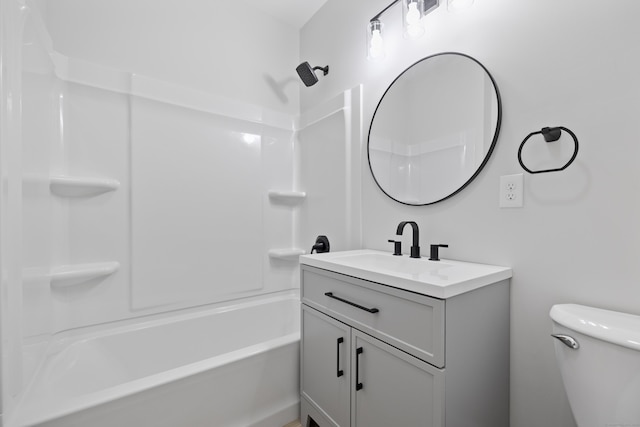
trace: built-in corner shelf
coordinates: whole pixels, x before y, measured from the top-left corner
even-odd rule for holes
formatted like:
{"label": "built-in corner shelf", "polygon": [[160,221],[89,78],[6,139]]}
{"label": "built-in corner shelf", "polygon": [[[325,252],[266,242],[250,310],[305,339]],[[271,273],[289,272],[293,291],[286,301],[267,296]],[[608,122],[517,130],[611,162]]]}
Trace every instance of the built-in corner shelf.
{"label": "built-in corner shelf", "polygon": [[63,197],[85,197],[97,195],[107,192],[117,190],[120,185],[119,181],[112,179],[103,178],[83,177],[58,175],[50,177],[50,189],[53,194]]}
{"label": "built-in corner shelf", "polygon": [[298,256],[306,254],[305,250],[298,248],[282,248],[280,249],[273,249],[269,250],[268,254],[270,258],[274,259],[278,259],[290,261],[298,261]]}
{"label": "built-in corner shelf", "polygon": [[107,262],[67,265],[64,265],[53,268],[50,275],[50,283],[52,288],[62,288],[75,285],[95,279],[105,278],[115,273],[120,267],[119,262]]}
{"label": "built-in corner shelf", "polygon": [[306,193],[299,191],[286,191],[270,190],[268,193],[269,197],[273,202],[286,203],[288,204],[299,203],[306,198]]}

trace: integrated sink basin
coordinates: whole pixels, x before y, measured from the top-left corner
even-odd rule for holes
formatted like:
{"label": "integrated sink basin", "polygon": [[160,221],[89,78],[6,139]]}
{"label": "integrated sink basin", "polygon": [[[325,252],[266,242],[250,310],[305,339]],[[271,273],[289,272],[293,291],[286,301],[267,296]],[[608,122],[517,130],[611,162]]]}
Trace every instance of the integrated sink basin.
{"label": "integrated sink basin", "polygon": [[404,277],[411,277],[429,275],[438,275],[443,274],[445,270],[452,267],[451,263],[440,261],[430,261],[426,258],[411,258],[408,256],[394,256],[384,253],[366,252],[368,253],[355,253],[351,254],[341,253],[345,255],[334,258],[335,261],[345,265],[368,270],[374,270],[391,274],[398,274]]}
{"label": "integrated sink basin", "polygon": [[446,299],[478,288],[493,283],[510,278],[512,274],[511,268],[451,260],[430,261],[426,258],[411,258],[407,255],[395,256],[390,253],[374,250],[361,250],[325,253],[300,256],[301,264],[332,271],[437,298]]}

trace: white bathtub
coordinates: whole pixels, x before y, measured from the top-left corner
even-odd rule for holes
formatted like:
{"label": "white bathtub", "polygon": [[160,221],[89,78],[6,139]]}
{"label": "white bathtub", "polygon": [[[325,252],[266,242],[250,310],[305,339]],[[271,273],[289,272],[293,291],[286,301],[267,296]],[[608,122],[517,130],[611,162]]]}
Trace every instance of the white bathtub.
{"label": "white bathtub", "polygon": [[108,328],[96,328],[60,338],[51,345],[47,357],[18,407],[15,419],[9,426],[74,427],[278,427],[298,418],[299,390],[298,374],[299,352],[299,303],[297,295],[289,294],[238,303],[233,305]]}

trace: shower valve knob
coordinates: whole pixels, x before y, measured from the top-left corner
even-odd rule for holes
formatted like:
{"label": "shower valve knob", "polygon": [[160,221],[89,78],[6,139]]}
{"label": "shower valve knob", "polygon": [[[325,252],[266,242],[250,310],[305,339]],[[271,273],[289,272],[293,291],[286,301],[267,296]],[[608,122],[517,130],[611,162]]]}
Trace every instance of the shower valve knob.
{"label": "shower valve knob", "polygon": [[314,253],[314,251],[317,253],[322,253],[329,252],[330,250],[330,245],[329,241],[327,237],[323,235],[321,235],[316,238],[315,244],[312,246],[311,253]]}

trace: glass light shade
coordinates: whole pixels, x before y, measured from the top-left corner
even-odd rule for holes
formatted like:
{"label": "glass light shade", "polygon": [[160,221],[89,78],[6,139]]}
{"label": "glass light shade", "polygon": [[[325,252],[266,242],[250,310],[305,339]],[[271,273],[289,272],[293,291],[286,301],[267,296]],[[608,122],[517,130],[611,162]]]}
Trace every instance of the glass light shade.
{"label": "glass light shade", "polygon": [[423,35],[425,30],[423,24],[422,19],[424,15],[424,0],[402,0],[402,7],[404,35],[405,38],[414,39]]}
{"label": "glass light shade", "polygon": [[368,49],[368,59],[374,61],[382,59],[385,57],[385,53],[384,42],[382,34],[383,24],[379,20],[374,20],[369,22],[367,32],[368,41],[367,45]]}
{"label": "glass light shade", "polygon": [[473,5],[474,1],[475,0],[448,0],[448,10],[453,12],[457,11],[461,11],[469,8]]}

